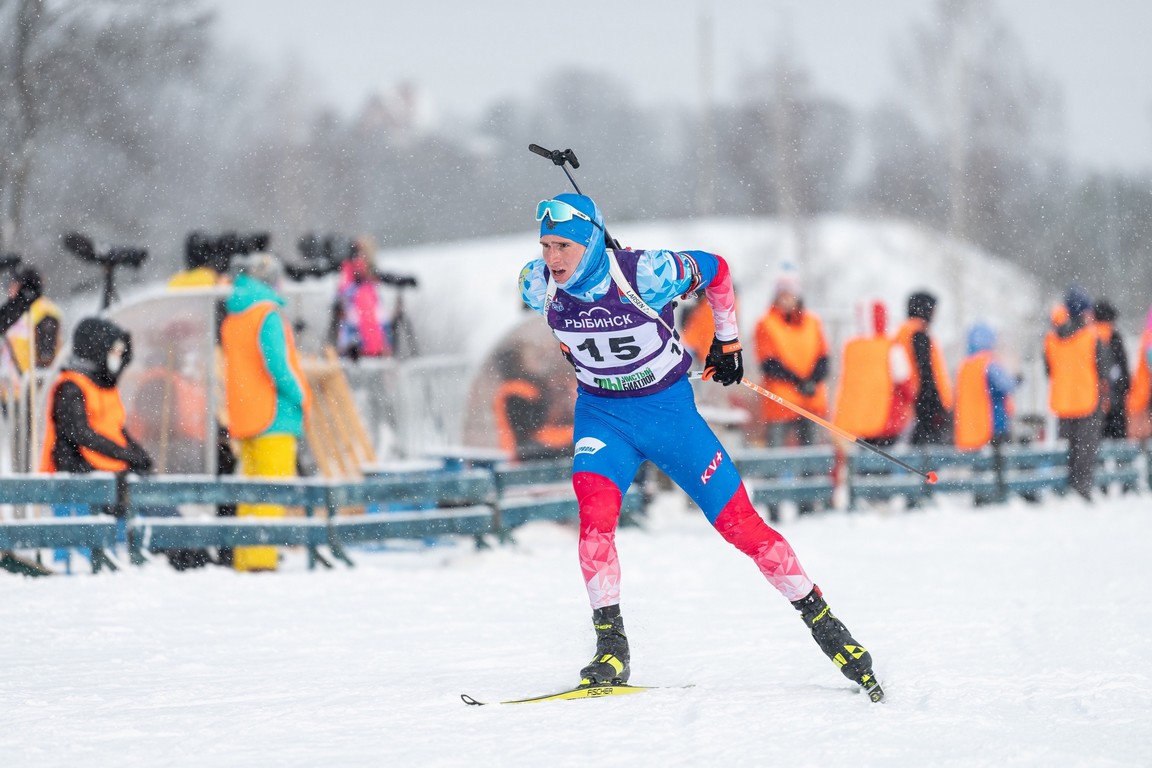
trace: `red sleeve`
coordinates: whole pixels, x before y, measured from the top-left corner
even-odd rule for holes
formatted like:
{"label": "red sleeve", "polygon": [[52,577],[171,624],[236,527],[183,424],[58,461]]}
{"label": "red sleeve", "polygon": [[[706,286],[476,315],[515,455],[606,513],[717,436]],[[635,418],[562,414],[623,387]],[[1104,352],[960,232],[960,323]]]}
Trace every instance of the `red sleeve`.
{"label": "red sleeve", "polygon": [[736,316],[735,297],[728,265],[724,259],[717,254],[718,269],[716,274],[705,289],[705,296],[712,310],[715,326],[715,334],[717,339],[724,341],[730,341],[738,338],[739,332]]}

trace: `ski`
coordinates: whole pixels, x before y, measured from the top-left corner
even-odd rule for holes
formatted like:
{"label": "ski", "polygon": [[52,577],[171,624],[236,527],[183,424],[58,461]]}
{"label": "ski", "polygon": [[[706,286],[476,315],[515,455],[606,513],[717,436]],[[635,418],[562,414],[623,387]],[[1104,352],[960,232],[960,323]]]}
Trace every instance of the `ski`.
{"label": "ski", "polygon": [[[494,702],[500,704],[518,704],[560,700],[567,700],[597,698],[633,694],[658,689],[665,686],[638,686],[623,684],[616,685],[604,685],[580,686],[559,692],[526,698]],[[490,703],[477,700],[467,694],[461,694],[461,698],[467,705],[481,706]]]}

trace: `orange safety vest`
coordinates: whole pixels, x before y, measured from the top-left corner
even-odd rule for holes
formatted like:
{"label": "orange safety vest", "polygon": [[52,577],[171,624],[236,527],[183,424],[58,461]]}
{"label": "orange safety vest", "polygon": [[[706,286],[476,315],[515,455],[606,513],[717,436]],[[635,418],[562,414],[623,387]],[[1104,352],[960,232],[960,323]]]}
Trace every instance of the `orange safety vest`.
{"label": "orange safety vest", "polygon": [[[509,453],[515,453],[517,449],[514,432],[507,416],[507,402],[510,397],[517,397],[530,400],[538,400],[541,395],[540,389],[533,383],[522,379],[504,381],[497,390],[493,402],[500,445],[501,449]],[[573,442],[573,425],[553,424],[544,424],[533,435],[534,439],[542,445],[552,448],[559,448]]]}
{"label": "orange safety vest", "polygon": [[884,427],[888,423],[893,401],[893,383],[890,368],[890,354],[893,343],[889,338],[881,337],[851,339],[844,347],[842,369],[836,399],[834,423],[839,427],[856,435],[867,438],[883,436]]}
{"label": "orange safety vest", "polygon": [[[911,366],[911,379],[914,399],[919,392],[920,384],[919,370],[917,365],[912,343],[912,338],[917,332],[926,331],[927,325],[923,319],[917,318],[910,318],[897,330],[896,339],[905,349]],[[950,380],[942,353],[935,341],[931,339],[931,366],[941,402],[944,408],[950,412],[953,408],[953,398]]]}
{"label": "orange safety vest", "polygon": [[[121,446],[127,446],[128,442],[124,432],[126,413],[117,388],[102,389],[86,376],[76,371],[63,371],[52,386],[47,401],[46,431],[40,466],[40,472],[53,473],[57,471],[53,453],[57,440],[53,403],[59,386],[69,381],[79,387],[84,397],[86,417],[91,428],[98,434]],[[95,471],[125,472],[128,468],[127,462],[109,457],[85,447],[80,447],[80,454]]]}
{"label": "orange safety vest", "polygon": [[[245,439],[262,435],[271,425],[275,417],[277,404],[277,394],[274,381],[266,366],[259,339],[259,333],[265,319],[278,308],[273,301],[260,301],[240,313],[229,314],[221,323],[221,342],[225,364],[225,391],[230,433],[233,438]],[[285,335],[289,367],[300,382],[304,394],[303,409],[306,415],[310,407],[310,392],[301,369],[291,328],[280,317]]]}
{"label": "orange safety vest", "polygon": [[705,299],[700,299],[690,312],[684,322],[681,337],[684,344],[692,353],[698,362],[702,363],[709,352],[715,333],[715,326],[714,319],[710,304]]}
{"label": "orange safety vest", "polygon": [[1148,411],[1152,403],[1152,372],[1149,368],[1148,359],[1148,352],[1152,347],[1152,328],[1143,333],[1138,349],[1138,355],[1127,398],[1127,408],[1129,413],[1134,413]]}
{"label": "orange safety vest", "polygon": [[987,370],[992,356],[990,351],[983,351],[970,356],[962,363],[957,377],[954,434],[956,448],[963,450],[976,450],[988,444],[993,436],[993,411],[992,400],[987,383]]}
{"label": "orange safety vest", "polygon": [[[162,412],[167,407],[170,433],[194,440],[203,441],[207,435],[207,401],[204,389],[178,372],[162,368],[151,368],[144,372],[135,382],[135,395],[130,401],[134,405],[128,421],[132,434],[141,439],[158,429],[165,418]],[[144,413],[146,409],[155,408],[156,412]]]}
{"label": "orange safety vest", "polygon": [[[760,361],[771,358],[779,360],[786,368],[803,379],[811,374],[820,358],[827,355],[827,346],[820,319],[810,312],[802,312],[799,323],[789,324],[777,307],[772,307],[759,323],[756,330],[756,345]],[[765,377],[765,387],[782,398],[817,415],[824,415],[828,407],[827,383],[819,383],[814,394],[809,397],[803,396],[794,385],[784,381]],[[768,422],[794,421],[801,417],[790,410],[768,399],[763,399],[763,419]]]}
{"label": "orange safety vest", "polygon": [[1061,338],[1055,331],[1050,331],[1045,337],[1045,354],[1050,375],[1049,390],[1049,403],[1051,411],[1060,418],[1081,418],[1091,415],[1099,406],[1100,392],[1096,353],[1099,335],[1092,323],[1066,338]]}

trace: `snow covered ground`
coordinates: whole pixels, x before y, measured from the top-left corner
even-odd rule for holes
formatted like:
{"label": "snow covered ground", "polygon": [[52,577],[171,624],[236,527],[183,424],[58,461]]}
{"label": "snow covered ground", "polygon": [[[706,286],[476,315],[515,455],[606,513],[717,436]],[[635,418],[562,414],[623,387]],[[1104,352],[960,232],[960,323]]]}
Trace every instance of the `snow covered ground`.
{"label": "snow covered ground", "polygon": [[955,498],[916,513],[876,510],[787,521],[781,526],[836,612],[872,651],[889,699],[873,706],[820,654],[791,607],[676,494],[660,497],[645,530],[621,530],[625,615],[633,650],[634,683],[680,687],[621,698],[513,706],[466,707],[459,693],[489,700],[548,692],[571,684],[592,652],[592,631],[570,527],[536,523],[518,532],[518,546],[478,552],[465,542],[418,551],[357,551],[357,568],[309,573],[294,553],[281,573],[243,576],[219,568],[179,574],[163,563],[110,575],[31,580],[1,574],[0,765],[553,766],[777,765],[782,766],[1148,766],[1152,760],[1152,682],[1148,654],[1152,617],[1152,511],[1146,494],[1089,505],[1069,499],[973,510]]}

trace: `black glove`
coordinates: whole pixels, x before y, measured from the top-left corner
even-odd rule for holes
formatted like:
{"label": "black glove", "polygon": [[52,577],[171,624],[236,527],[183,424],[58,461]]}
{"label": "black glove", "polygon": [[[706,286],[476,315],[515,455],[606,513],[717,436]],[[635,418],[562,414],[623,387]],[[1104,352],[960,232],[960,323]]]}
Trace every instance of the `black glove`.
{"label": "black glove", "polygon": [[797,388],[800,394],[805,397],[811,397],[815,395],[817,388],[817,383],[811,379],[803,379],[799,384]]}
{"label": "black glove", "polygon": [[131,454],[126,460],[131,471],[141,475],[147,474],[151,472],[153,468],[153,463],[151,457],[143,449],[136,446],[131,446]]}
{"label": "black glove", "polygon": [[26,301],[30,303],[34,301],[42,296],[42,280],[39,274],[36,270],[29,268],[25,268],[16,273],[15,278],[19,283],[18,294]]}
{"label": "black glove", "polygon": [[727,387],[743,380],[744,372],[741,352],[742,348],[738,339],[724,341],[714,338],[705,361],[705,367],[703,373],[703,380],[714,380]]}

